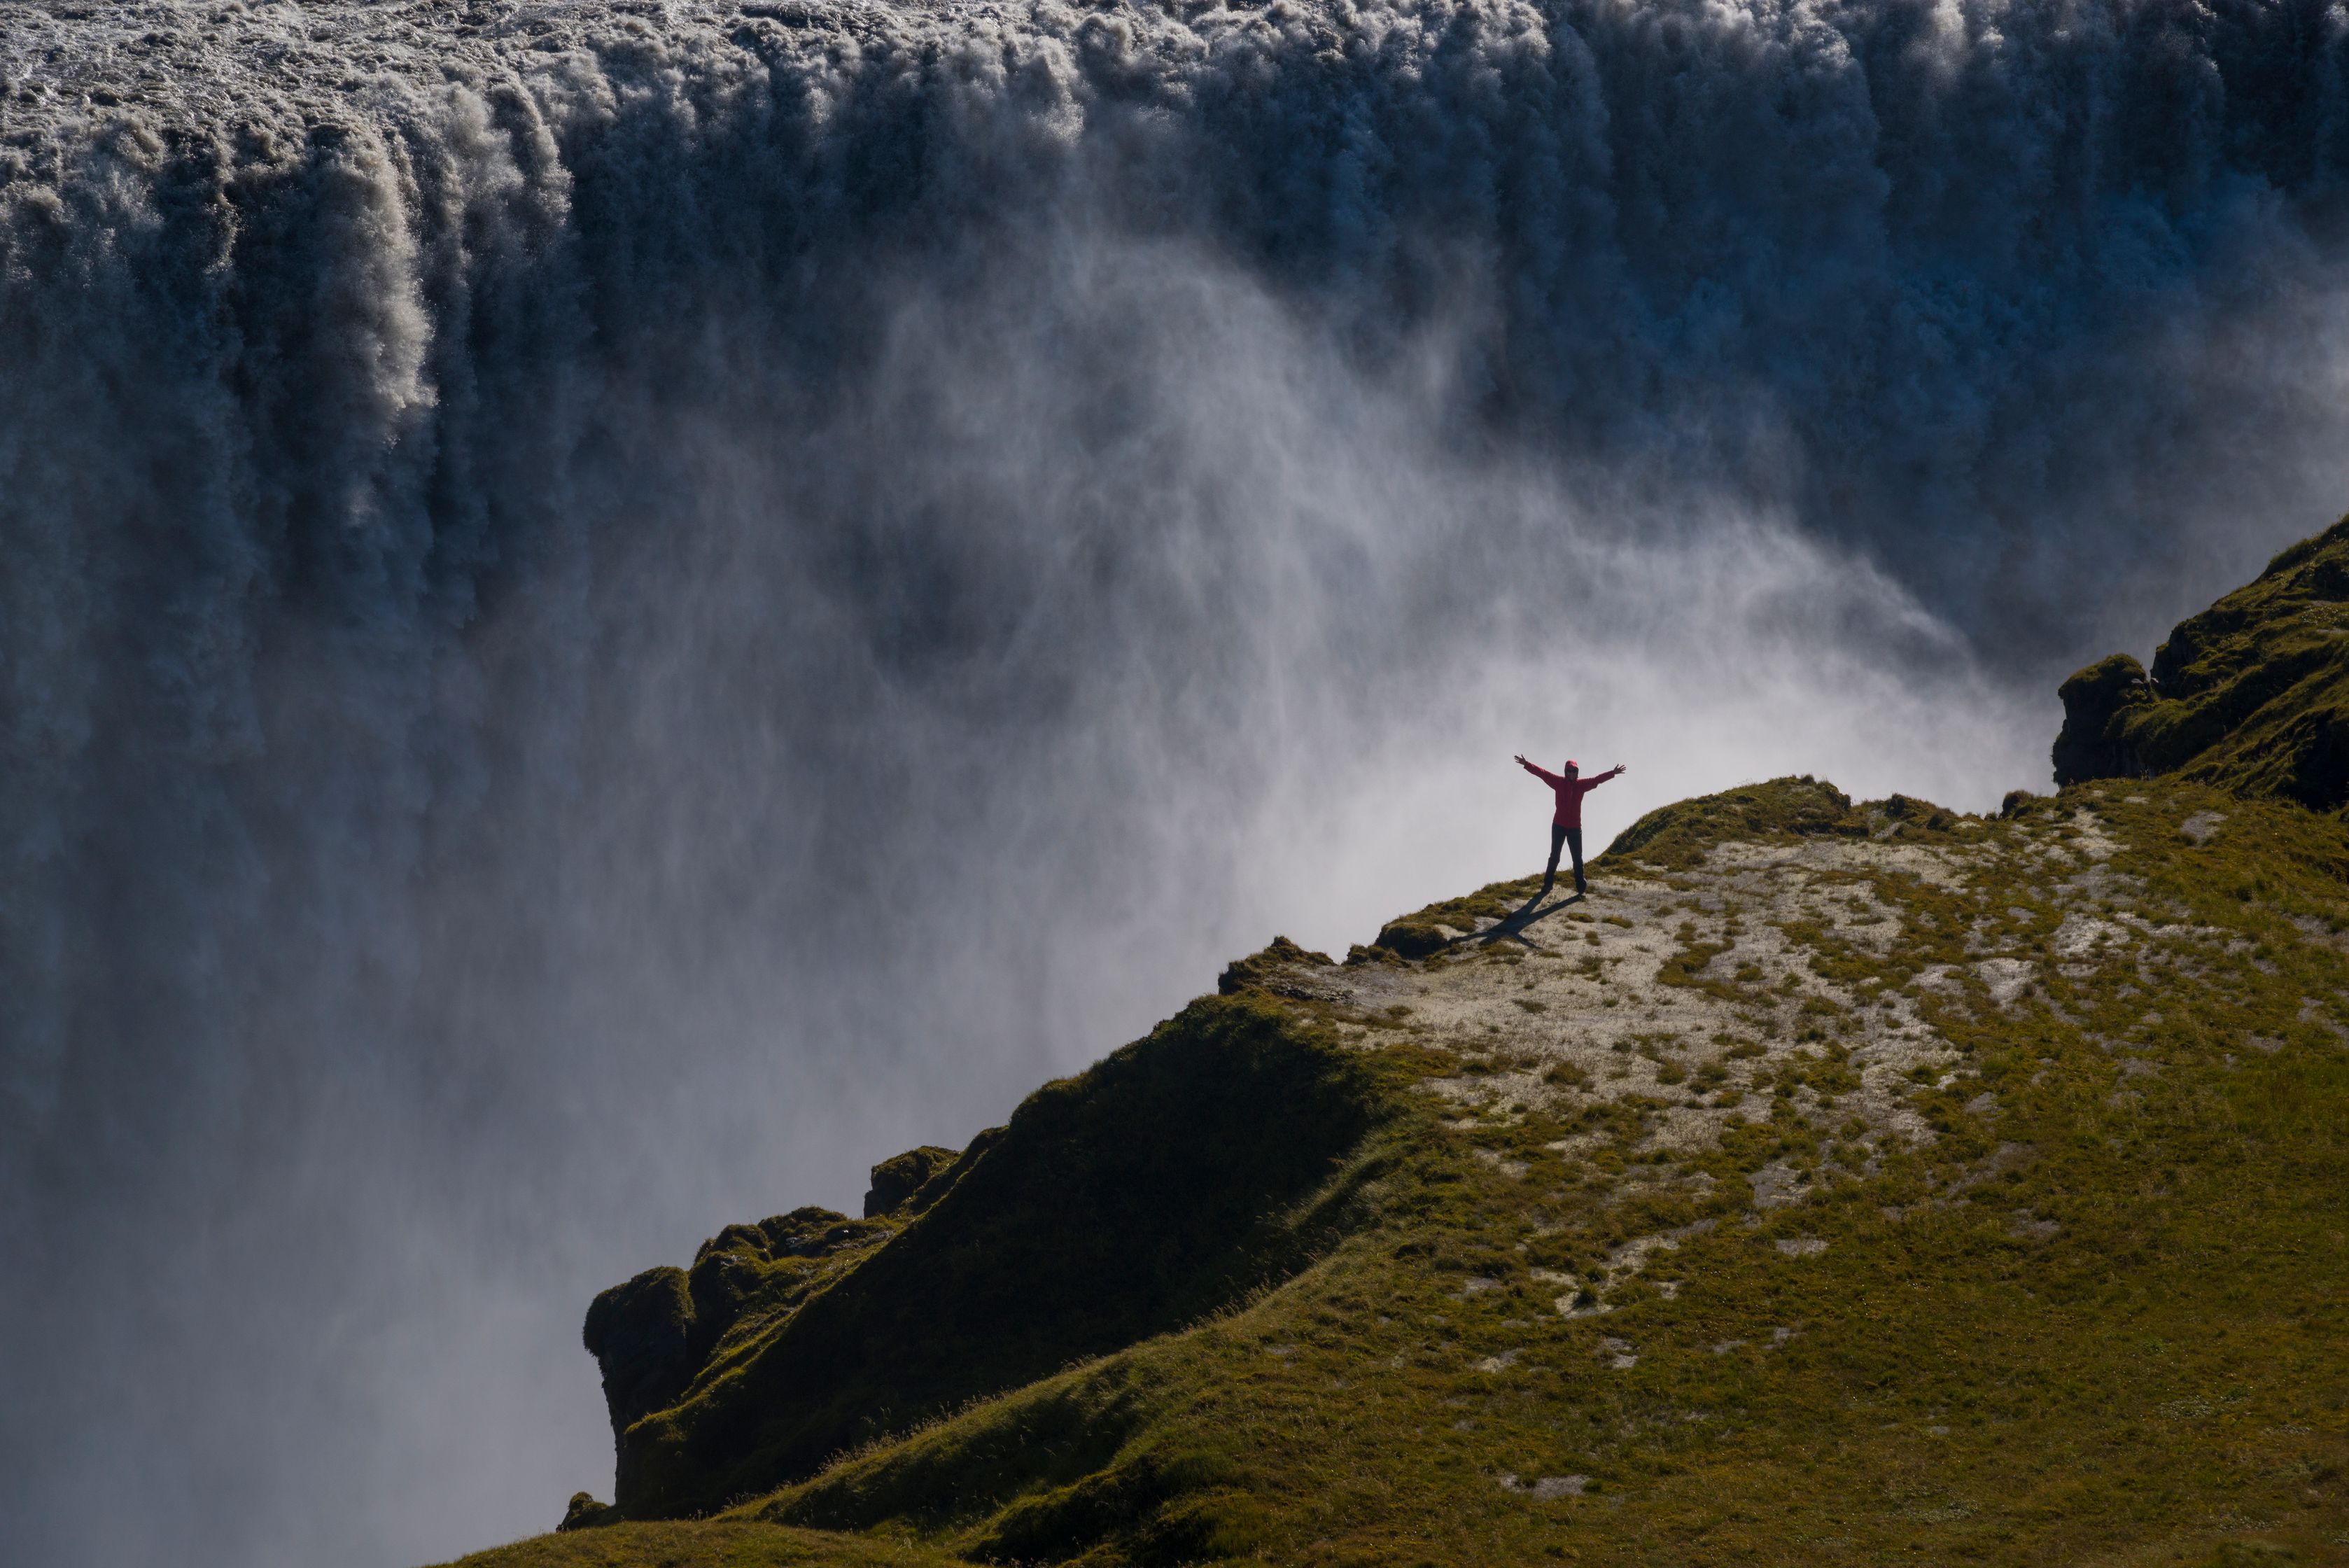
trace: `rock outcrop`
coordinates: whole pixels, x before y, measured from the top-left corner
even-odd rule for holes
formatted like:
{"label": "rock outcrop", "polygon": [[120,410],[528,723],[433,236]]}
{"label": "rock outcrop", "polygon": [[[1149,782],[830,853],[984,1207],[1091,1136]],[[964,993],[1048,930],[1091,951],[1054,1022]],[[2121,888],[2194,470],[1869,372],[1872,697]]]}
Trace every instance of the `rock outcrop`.
{"label": "rock outcrop", "polygon": [[582,1341],[600,1366],[607,1412],[616,1432],[678,1399],[751,1303],[765,1308],[794,1299],[791,1285],[806,1278],[817,1262],[845,1252],[859,1253],[891,1234],[888,1227],[820,1208],[804,1207],[753,1225],[735,1224],[702,1244],[689,1271],[663,1265],[597,1294],[586,1314]]}
{"label": "rock outcrop", "polygon": [[891,1158],[871,1168],[869,1187],[863,1202],[864,1215],[869,1219],[887,1216],[902,1209],[918,1212],[943,1193],[947,1183],[940,1179],[956,1164],[959,1151],[936,1146],[922,1146]]}
{"label": "rock outcrop", "polygon": [[2115,654],[2076,673],[2060,688],[2066,717],[2052,754],[2058,784],[2169,774],[2255,796],[2287,800],[2326,812],[2349,805],[2349,518],[2279,555],[2257,579],[2179,624],[2156,654],[2149,674],[2127,654]]}
{"label": "rock outcrop", "polygon": [[2129,722],[2158,699],[2140,662],[2127,653],[2116,653],[2075,673],[2057,689],[2066,718],[2051,752],[2054,775],[2059,786],[2104,778],[2139,776],[2147,771],[2129,733]]}
{"label": "rock outcrop", "polygon": [[703,1247],[690,1272],[655,1268],[597,1297],[588,1314],[585,1341],[601,1366],[618,1451],[614,1507],[631,1519],[691,1514],[805,1477],[840,1451],[1202,1316],[1294,1272],[1343,1220],[1344,1205],[1319,1190],[1386,1111],[1358,1059],[1299,1032],[1278,1011],[1247,998],[1208,999],[1081,1075],[1047,1085],[963,1152],[922,1148],[876,1166],[868,1220],[805,1209],[756,1226],[732,1225]]}

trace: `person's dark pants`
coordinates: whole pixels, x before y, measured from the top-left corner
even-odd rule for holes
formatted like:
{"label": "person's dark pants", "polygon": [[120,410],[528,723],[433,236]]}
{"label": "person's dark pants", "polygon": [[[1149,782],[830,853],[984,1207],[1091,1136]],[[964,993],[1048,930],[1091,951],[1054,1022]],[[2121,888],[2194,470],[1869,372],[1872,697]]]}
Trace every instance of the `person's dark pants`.
{"label": "person's dark pants", "polygon": [[1553,824],[1551,846],[1541,893],[1547,894],[1554,881],[1561,846],[1569,847],[1576,891],[1587,892],[1583,864],[1581,828]]}

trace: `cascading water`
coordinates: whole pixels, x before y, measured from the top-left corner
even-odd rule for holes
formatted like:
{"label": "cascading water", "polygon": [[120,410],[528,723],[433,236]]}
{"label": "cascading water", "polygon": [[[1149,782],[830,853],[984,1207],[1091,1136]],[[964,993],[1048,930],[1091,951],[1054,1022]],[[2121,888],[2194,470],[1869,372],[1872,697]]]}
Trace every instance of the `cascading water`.
{"label": "cascading water", "polygon": [[1506,759],[1568,745],[1635,764],[1604,814],[1789,768],[1979,805],[2044,776],[2054,678],[2157,630],[2349,503],[2349,11],[2338,4],[1460,3],[1419,5],[0,4],[0,1555],[29,1563],[403,1563],[542,1527],[609,1462],[593,1374],[574,1338],[586,1294],[736,1219],[855,1194],[862,1164],[923,1138],[958,1143],[1034,1082],[1132,1035],[1274,929],[1338,946],[1412,905],[1536,863],[1542,813]]}

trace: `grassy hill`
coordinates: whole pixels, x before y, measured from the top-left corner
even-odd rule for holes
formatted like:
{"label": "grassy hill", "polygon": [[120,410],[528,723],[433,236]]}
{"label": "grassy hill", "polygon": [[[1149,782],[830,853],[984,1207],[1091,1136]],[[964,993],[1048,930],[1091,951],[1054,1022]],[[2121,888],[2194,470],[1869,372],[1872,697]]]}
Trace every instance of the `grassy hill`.
{"label": "grassy hill", "polygon": [[1149,1037],[1032,1097],[1004,1128],[879,1173],[870,1216],[802,1211],[721,1233],[688,1271],[654,1271],[599,1298],[589,1323],[620,1438],[617,1508],[576,1501],[573,1529],[464,1560],[469,1564],[1034,1563],[2228,1564],[2349,1560],[2349,827],[2267,788],[2255,767],[2224,788],[2181,775],[2087,782],[1976,818],[1907,799],[1854,804],[1823,782],[1785,778],[1651,813],[1597,863],[1590,898],[1527,908],[1537,880],[1498,885],[1404,918],[1341,962],[1278,941]]}

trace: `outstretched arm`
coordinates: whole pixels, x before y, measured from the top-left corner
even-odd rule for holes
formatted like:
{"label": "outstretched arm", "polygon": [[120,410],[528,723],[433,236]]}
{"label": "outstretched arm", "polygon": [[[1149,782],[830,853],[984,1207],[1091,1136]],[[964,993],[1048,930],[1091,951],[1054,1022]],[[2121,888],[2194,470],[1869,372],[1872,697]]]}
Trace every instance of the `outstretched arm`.
{"label": "outstretched arm", "polygon": [[1527,761],[1522,754],[1517,754],[1514,760],[1529,773],[1553,787],[1562,782],[1560,777]]}

